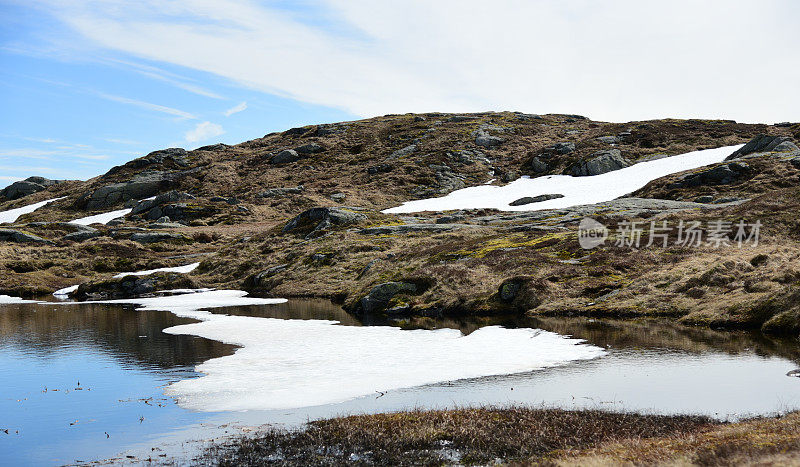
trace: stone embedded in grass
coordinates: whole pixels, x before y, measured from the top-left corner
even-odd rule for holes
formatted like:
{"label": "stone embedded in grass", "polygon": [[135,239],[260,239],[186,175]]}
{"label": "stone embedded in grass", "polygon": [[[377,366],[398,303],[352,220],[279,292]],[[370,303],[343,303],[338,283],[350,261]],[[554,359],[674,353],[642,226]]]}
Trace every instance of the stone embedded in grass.
{"label": "stone embedded in grass", "polygon": [[629,160],[622,156],[621,152],[616,149],[599,151],[592,154],[588,160],[578,162],[569,169],[568,174],[574,176],[591,176],[598,175],[614,171],[631,166],[632,164]]}
{"label": "stone embedded in grass", "polygon": [[52,244],[52,242],[36,235],[31,234],[12,229],[0,229],[0,242],[29,243]]}
{"label": "stone embedded in grass", "polygon": [[510,206],[520,206],[540,202],[546,201],[554,199],[562,198],[565,196],[561,194],[544,194],[533,197],[523,197],[509,203]]}

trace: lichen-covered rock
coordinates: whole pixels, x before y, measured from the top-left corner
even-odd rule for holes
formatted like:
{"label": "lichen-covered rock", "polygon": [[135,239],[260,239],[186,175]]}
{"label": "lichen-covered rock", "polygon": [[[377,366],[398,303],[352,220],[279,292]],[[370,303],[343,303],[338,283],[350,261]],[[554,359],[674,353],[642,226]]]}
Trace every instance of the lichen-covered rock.
{"label": "lichen-covered rock", "polygon": [[386,282],[373,287],[367,295],[360,300],[360,308],[362,312],[368,314],[384,311],[392,298],[401,293],[408,293],[412,294],[417,293],[418,289],[416,284],[404,282]]}
{"label": "lichen-covered rock", "polygon": [[0,196],[10,200],[15,200],[46,189],[46,188],[63,182],[62,180],[52,180],[41,177],[34,176],[21,181],[15,182],[0,191]]}
{"label": "lichen-covered rock", "polygon": [[88,210],[97,210],[107,208],[129,200],[139,200],[153,196],[169,188],[180,175],[177,173],[158,171],[152,172],[144,172],[136,175],[127,182],[116,183],[104,186],[82,197],[86,204],[85,208]]}
{"label": "lichen-covered rock", "polygon": [[726,161],[741,158],[747,156],[756,156],[765,153],[785,153],[789,155],[800,155],[800,148],[792,142],[791,138],[783,136],[774,136],[762,134],[753,138],[741,148],[737,150],[725,159]]}
{"label": "lichen-covered rock", "polygon": [[0,229],[0,242],[27,243],[48,244],[52,244],[52,242],[36,235],[13,229]]}
{"label": "lichen-covered rock", "polygon": [[568,174],[574,176],[594,176],[628,167],[633,164],[629,160],[622,156],[621,152],[616,149],[599,151],[592,154],[590,159],[576,163],[568,170]]}
{"label": "lichen-covered rock", "polygon": [[135,233],[130,236],[130,240],[145,244],[161,242],[191,242],[191,239],[179,233],[161,232],[143,232],[139,233]]}
{"label": "lichen-covered rock", "polygon": [[305,191],[305,187],[303,185],[299,185],[295,187],[285,187],[271,188],[264,191],[258,194],[257,197],[262,198],[277,198],[284,197],[288,195],[296,194],[300,194]]}
{"label": "lichen-covered rock", "polygon": [[734,161],[714,167],[695,173],[687,175],[681,180],[670,185],[672,187],[678,188],[683,187],[695,187],[703,185],[716,185],[729,184],[747,178],[751,173],[750,166],[743,162],[738,162]]}
{"label": "lichen-covered rock", "polygon": [[354,224],[366,220],[366,215],[348,208],[338,207],[317,207],[305,211],[288,222],[283,229],[283,233],[297,233],[308,235],[330,228],[332,226],[342,226]]}

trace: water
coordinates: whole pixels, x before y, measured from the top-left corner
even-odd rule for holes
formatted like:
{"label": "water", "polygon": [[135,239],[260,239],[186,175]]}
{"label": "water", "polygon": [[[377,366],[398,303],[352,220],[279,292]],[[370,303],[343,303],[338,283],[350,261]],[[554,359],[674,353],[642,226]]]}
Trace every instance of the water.
{"label": "water", "polygon": [[[0,435],[0,465],[50,465],[128,455],[144,458],[191,451],[198,446],[184,442],[238,432],[235,427],[268,423],[296,426],[310,419],[353,413],[376,412],[421,407],[446,407],[481,404],[557,405],[565,408],[590,407],[668,413],[703,413],[728,419],[800,408],[800,379],[787,377],[786,373],[800,366],[800,346],[797,341],[772,339],[749,333],[729,333],[681,327],[662,322],[627,322],[580,319],[510,319],[420,320],[402,324],[412,327],[449,327],[469,333],[485,325],[542,329],[581,338],[607,351],[599,358],[519,374],[468,379],[377,393],[337,403],[289,409],[236,412],[197,412],[184,409],[162,393],[166,384],[198,377],[195,366],[210,359],[233,354],[236,347],[207,339],[161,332],[165,328],[195,322],[163,311],[136,311],[130,306],[90,304],[65,306],[54,305],[18,304],[0,306],[0,428]],[[329,302],[293,300],[285,304],[217,309],[215,313],[263,318],[336,320],[347,326],[363,325]]]}

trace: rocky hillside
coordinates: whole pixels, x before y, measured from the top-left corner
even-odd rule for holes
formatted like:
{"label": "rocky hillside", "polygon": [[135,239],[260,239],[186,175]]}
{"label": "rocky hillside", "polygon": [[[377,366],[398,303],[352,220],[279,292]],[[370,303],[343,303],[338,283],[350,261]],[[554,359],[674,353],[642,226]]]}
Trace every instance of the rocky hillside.
{"label": "rocky hillside", "polygon": [[[393,115],[352,122],[295,128],[232,146],[220,144],[189,151],[174,148],[153,152],[90,180],[58,182],[34,177],[0,191],[0,212],[56,197],[64,197],[0,228],[0,292],[35,294],[82,283],[82,297],[116,296],[130,289],[108,280],[115,273],[200,262],[200,268],[177,281],[183,286],[237,287],[261,295],[333,297],[357,315],[380,314],[402,321],[431,314],[504,313],[678,316],[687,323],[774,329],[787,333],[800,329],[795,307],[798,247],[795,211],[800,203],[799,124],[757,125],[715,120],[664,120],[622,123],[595,122],[577,115],[538,115],[507,113]],[[749,143],[726,162],[657,179],[629,197],[598,205],[516,213],[480,210],[394,215],[379,212],[410,200],[444,195],[460,188],[554,174],[592,176],[675,154],[745,143]],[[585,216],[595,217],[612,229],[625,219],[668,221],[759,218],[764,225],[762,245],[749,249],[686,248],[675,245],[657,249],[606,247],[588,252],[578,245],[577,224]],[[123,209],[131,211],[106,225],[76,226],[72,219]],[[147,293],[170,287],[177,278],[162,274],[147,279]]]}

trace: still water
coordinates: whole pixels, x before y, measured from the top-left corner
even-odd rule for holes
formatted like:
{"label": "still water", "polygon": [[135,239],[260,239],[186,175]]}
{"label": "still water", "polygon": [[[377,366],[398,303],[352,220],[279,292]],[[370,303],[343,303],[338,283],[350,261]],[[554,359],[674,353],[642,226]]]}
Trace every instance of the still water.
{"label": "still water", "polygon": [[[310,419],[353,413],[389,411],[420,407],[448,407],[481,404],[554,405],[567,408],[592,407],[665,413],[703,413],[725,419],[778,412],[800,407],[800,379],[785,376],[788,371],[800,367],[800,346],[797,341],[770,339],[755,333],[730,333],[681,327],[664,322],[627,322],[580,319],[506,319],[424,320],[402,323],[405,327],[450,328],[469,334],[487,325],[540,329],[581,339],[606,351],[602,356],[523,373],[458,380],[375,393],[336,403],[297,408],[227,412],[199,412],[182,408],[163,392],[167,384],[203,376],[194,371],[195,366],[214,358],[232,355],[237,347],[190,335],[177,335],[161,332],[168,327],[197,322],[165,311],[142,311],[127,305],[87,304],[66,306],[53,304],[9,304],[0,306],[0,465],[51,465],[132,456],[141,459],[166,455],[191,455],[198,445],[184,442],[241,432],[241,427],[271,423],[295,427]],[[333,320],[345,326],[386,325],[382,322],[361,323],[334,305],[322,300],[292,300],[285,304],[214,309],[215,314],[287,320]],[[403,354],[383,357],[388,367],[404,358]]]}

